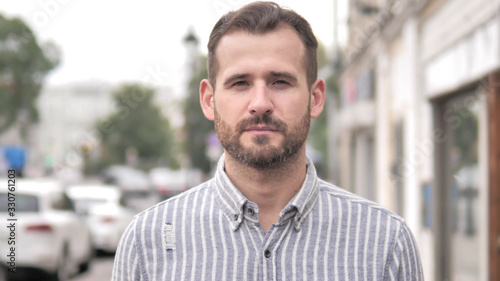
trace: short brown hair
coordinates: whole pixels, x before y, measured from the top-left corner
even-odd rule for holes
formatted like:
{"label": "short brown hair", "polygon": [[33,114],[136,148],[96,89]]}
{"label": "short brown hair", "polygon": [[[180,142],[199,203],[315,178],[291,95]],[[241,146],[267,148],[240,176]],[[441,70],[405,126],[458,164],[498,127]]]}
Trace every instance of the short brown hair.
{"label": "short brown hair", "polygon": [[282,8],[277,4],[273,2],[259,2],[261,1],[248,4],[238,10],[229,12],[220,18],[211,32],[208,44],[208,60],[207,64],[208,76],[209,81],[215,90],[216,78],[219,66],[216,56],[216,49],[221,38],[230,31],[239,30],[243,30],[253,34],[264,34],[276,30],[284,25],[292,27],[296,31],[302,42],[305,48],[304,67],[306,71],[308,87],[310,88],[317,78],[317,48],[318,44],[316,39],[308,22],[302,17],[292,10]]}

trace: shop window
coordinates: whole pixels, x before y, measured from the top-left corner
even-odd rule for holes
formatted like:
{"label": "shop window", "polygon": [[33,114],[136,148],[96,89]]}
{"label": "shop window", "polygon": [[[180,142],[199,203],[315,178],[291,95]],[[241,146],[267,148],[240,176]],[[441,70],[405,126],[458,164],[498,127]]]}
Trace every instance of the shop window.
{"label": "shop window", "polygon": [[439,197],[436,202],[439,223],[436,223],[439,244],[440,243],[438,255],[442,257],[444,279],[453,280],[479,280],[479,258],[480,238],[478,230],[482,224],[480,214],[481,203],[479,197],[480,190],[479,151],[479,101],[474,99],[472,95],[466,94],[446,100],[440,107],[438,115],[440,126],[444,133],[439,149],[437,162],[438,192]]}

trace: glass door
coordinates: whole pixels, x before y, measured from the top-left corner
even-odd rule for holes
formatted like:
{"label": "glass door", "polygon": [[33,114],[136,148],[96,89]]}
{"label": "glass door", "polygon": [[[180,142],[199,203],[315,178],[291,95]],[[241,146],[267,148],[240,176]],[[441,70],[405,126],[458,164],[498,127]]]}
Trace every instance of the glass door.
{"label": "glass door", "polygon": [[480,193],[479,134],[480,127],[479,122],[479,116],[480,102],[470,94],[464,94],[445,101],[440,108],[439,116],[443,136],[438,157],[443,158],[438,160],[438,179],[439,196],[437,209],[440,223],[435,226],[439,237],[437,242],[443,244],[438,247],[443,269],[443,280],[471,281],[480,279],[480,227],[484,227],[480,217],[481,211]]}

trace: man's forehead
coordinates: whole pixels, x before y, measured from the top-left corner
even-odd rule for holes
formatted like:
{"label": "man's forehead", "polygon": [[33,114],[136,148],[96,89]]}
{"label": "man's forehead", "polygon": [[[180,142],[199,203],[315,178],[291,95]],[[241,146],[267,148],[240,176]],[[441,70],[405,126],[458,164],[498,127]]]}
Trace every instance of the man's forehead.
{"label": "man's forehead", "polygon": [[275,50],[274,54],[269,53],[269,55],[278,56],[287,54],[293,58],[304,58],[305,54],[305,48],[296,31],[290,27],[282,27],[271,31],[260,34],[254,34],[242,29],[233,30],[224,35],[221,39],[215,52],[220,66],[224,64],[230,65],[234,63],[234,59],[240,58],[240,56],[262,52],[262,47],[265,46],[266,50]]}
{"label": "man's forehead", "polygon": [[271,31],[263,33],[252,33],[242,29],[235,29],[228,32],[221,38],[214,53],[217,67],[214,78],[215,83],[221,85],[228,85],[229,81],[229,77],[240,74],[249,75],[248,78],[261,78],[272,79],[271,72],[291,73],[300,83],[307,83],[307,60],[306,49],[303,42],[295,29],[289,26],[282,26]]}

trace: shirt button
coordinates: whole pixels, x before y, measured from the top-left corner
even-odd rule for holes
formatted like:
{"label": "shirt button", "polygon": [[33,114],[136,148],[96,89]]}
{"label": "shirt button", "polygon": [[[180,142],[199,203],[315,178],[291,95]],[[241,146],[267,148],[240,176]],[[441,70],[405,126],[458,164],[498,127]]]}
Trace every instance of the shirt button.
{"label": "shirt button", "polygon": [[271,256],[271,252],[269,250],[265,250],[264,255],[267,259],[268,258]]}
{"label": "shirt button", "polygon": [[250,215],[254,215],[254,211],[253,208],[249,208],[248,211],[248,212]]}
{"label": "shirt button", "polygon": [[239,217],[239,215],[238,214],[234,214],[234,220],[237,221]]}

